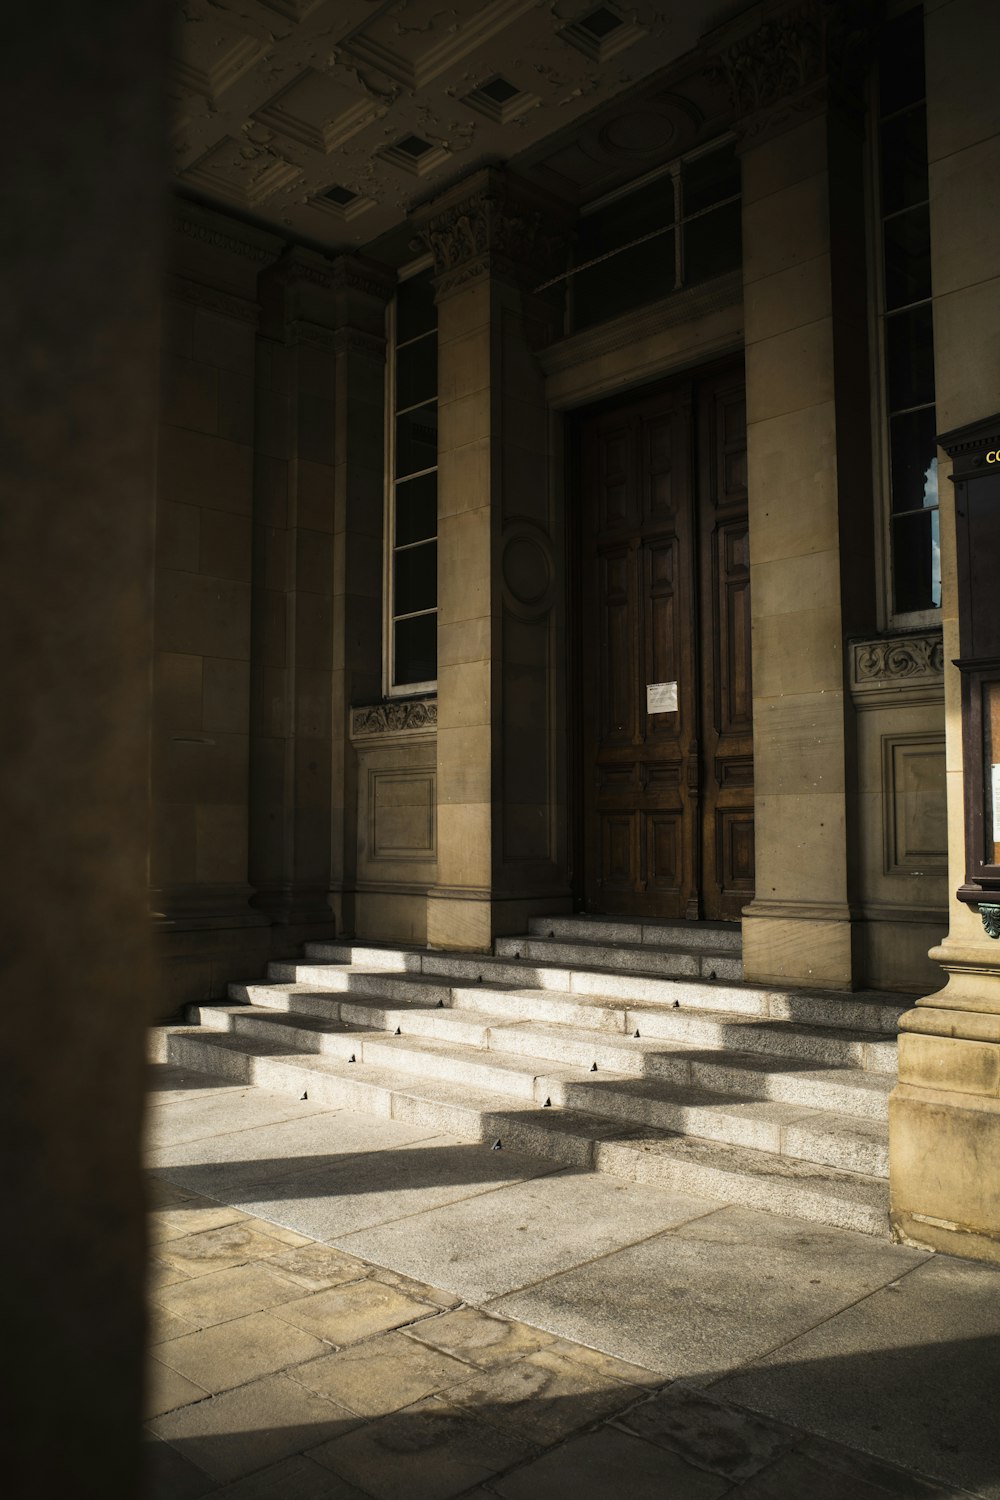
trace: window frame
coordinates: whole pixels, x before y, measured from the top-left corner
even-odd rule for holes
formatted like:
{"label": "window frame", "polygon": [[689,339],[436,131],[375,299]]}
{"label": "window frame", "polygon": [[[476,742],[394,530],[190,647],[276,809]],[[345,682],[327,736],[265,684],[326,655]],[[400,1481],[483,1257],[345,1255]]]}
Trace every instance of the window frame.
{"label": "window frame", "polygon": [[[880,629],[906,631],[941,627],[943,604],[913,611],[896,611],[896,599],[893,535],[893,506],[890,415],[937,408],[937,390],[934,401],[890,413],[888,382],[888,320],[915,307],[926,306],[931,312],[933,338],[934,292],[932,280],[929,297],[887,310],[885,266],[884,223],[897,214],[884,214],[880,154],[882,121],[877,61],[871,70],[867,91],[867,115],[870,123],[866,155],[868,214],[869,315],[872,397],[872,445],[873,477],[879,512],[876,534],[876,560],[880,585],[877,607]],[[923,13],[924,7],[909,0],[895,0],[886,7],[886,24],[918,9]],[[939,548],[941,505],[937,505]],[[919,205],[911,205],[895,212],[902,214]],[[941,453],[935,448],[939,475]],[[915,510],[898,514],[917,514]],[[926,78],[924,100],[926,108]]]}
{"label": "window frame", "polygon": [[[397,299],[395,295],[388,304],[386,312],[386,332],[384,469],[383,558],[382,594],[383,602],[383,650],[382,654],[383,696],[388,699],[420,696],[436,693],[437,678],[402,684],[396,683],[395,642],[395,625],[398,620],[433,615],[436,622],[439,610],[438,590],[436,585],[434,608],[396,614],[394,607],[396,554],[398,550],[395,544],[396,490],[400,481],[396,475],[396,447]],[[426,255],[398,269],[397,282],[399,286],[433,268],[433,256]],[[403,482],[428,474],[439,475],[439,465],[436,457],[435,465],[406,476]],[[438,533],[436,528],[433,537],[422,538],[408,547],[437,542]]]}

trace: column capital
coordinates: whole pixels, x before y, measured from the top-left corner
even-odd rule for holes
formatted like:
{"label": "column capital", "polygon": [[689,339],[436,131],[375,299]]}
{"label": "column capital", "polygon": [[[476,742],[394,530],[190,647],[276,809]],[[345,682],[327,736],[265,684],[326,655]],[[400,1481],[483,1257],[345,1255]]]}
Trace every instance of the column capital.
{"label": "column capital", "polygon": [[835,102],[857,110],[861,106],[860,87],[873,24],[873,6],[865,0],[765,0],[702,39],[711,56],[709,72],[727,86],[736,116],[736,128],[743,147],[757,144],[801,122]]}
{"label": "column capital", "polygon": [[481,277],[497,276],[532,289],[562,267],[562,256],[573,210],[554,203],[552,197],[503,169],[490,167],[477,171],[423,209],[414,224],[413,249],[432,253],[439,298]]}

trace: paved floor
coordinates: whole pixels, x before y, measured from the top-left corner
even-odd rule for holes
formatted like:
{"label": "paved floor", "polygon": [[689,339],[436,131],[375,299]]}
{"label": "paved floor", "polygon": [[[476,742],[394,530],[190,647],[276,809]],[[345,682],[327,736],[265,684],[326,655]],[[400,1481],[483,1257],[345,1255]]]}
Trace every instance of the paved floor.
{"label": "paved floor", "polygon": [[695,1197],[584,1172],[405,1125],[158,1066],[152,1069],[149,1145],[152,1215],[149,1500],[446,1500],[459,1496],[524,1500],[873,1500],[970,1495],[1000,1500],[1000,1274],[986,1267]]}

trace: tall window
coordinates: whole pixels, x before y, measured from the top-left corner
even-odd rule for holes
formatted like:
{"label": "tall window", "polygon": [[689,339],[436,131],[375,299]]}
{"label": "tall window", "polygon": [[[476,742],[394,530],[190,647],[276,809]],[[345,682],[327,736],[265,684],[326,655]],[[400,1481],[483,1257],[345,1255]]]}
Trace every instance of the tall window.
{"label": "tall window", "polygon": [[731,141],[679,161],[583,209],[576,239],[573,265],[563,278],[569,285],[569,321],[575,332],[665,296],[674,290],[739,267],[741,258],[740,165]]}
{"label": "tall window", "polygon": [[437,674],[437,317],[429,270],[400,283],[394,307],[390,367],[392,428],[390,438],[391,458],[387,533],[389,538],[387,591],[388,692],[433,689]]}
{"label": "tall window", "polygon": [[878,75],[878,168],[880,203],[881,302],[880,313],[884,411],[886,419],[892,614],[898,619],[940,608],[941,596],[929,214],[928,172],[922,8],[918,6],[890,21],[884,29]]}

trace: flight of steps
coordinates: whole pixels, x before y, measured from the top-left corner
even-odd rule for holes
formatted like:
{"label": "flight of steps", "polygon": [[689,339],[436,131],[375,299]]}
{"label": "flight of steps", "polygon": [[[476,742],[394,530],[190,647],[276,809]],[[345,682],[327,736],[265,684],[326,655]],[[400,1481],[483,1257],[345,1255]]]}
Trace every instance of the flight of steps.
{"label": "flight of steps", "polygon": [[492,956],[342,941],[306,944],[304,960],[271,963],[266,982],[230,985],[230,1003],[192,1006],[189,1026],[164,1029],[158,1059],[319,1102],[374,1113],[571,1164],[877,1235],[888,1236],[887,1098],[896,1076],[896,1022],[909,1002],[899,995],[775,989],[742,981],[739,927],[724,924],[622,923],[592,917],[535,918],[524,937],[498,939]]}

